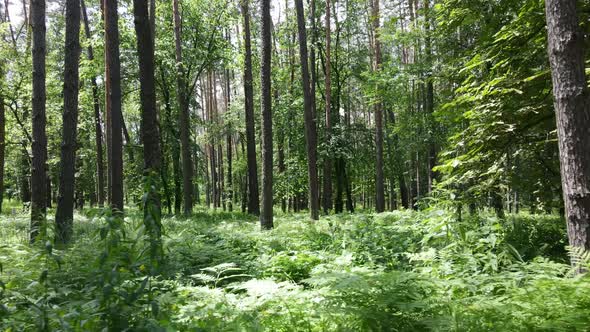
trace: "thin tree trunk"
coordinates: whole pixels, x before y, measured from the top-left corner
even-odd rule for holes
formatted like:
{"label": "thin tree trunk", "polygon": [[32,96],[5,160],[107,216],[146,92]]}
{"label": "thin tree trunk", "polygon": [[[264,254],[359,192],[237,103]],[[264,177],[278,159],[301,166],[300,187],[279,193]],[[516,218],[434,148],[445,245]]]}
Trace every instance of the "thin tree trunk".
{"label": "thin tree trunk", "polygon": [[217,148],[218,154],[218,172],[219,180],[218,197],[218,201],[220,205],[217,205],[222,207],[224,212],[226,210],[226,206],[224,188],[224,177],[223,154],[223,147],[222,140],[219,140],[218,149]]}
{"label": "thin tree trunk", "polygon": [[124,118],[121,118],[122,132],[123,136],[125,140],[125,146],[127,147],[127,151],[129,156],[129,162],[132,164],[136,163],[135,162],[135,155],[133,150],[134,148],[132,144],[132,141],[129,134],[126,123]]}
{"label": "thin tree trunk", "polygon": [[31,168],[31,161],[28,154],[26,142],[23,141],[23,144],[20,155],[19,179],[19,184],[20,198],[22,202],[24,208],[24,203],[29,203],[31,200],[31,185],[29,179],[28,173]]}
{"label": "thin tree trunk", "polygon": [[311,95],[310,86],[309,73],[307,61],[307,41],[303,5],[302,0],[295,0],[295,4],[297,15],[297,20],[299,40],[300,59],[302,75],[302,86],[304,97],[305,132],[308,168],[308,179],[309,199],[310,215],[313,220],[319,220],[318,182],[317,169],[317,135],[316,122],[313,113],[313,100]]}
{"label": "thin tree trunk", "polygon": [[[325,56],[325,140],[328,147],[328,155],[326,155],[323,166],[323,207],[324,213],[328,214],[332,207],[332,170],[331,143],[330,145],[332,125],[331,106],[331,58],[330,54],[331,50],[331,38],[330,15],[331,11],[330,6],[330,0],[326,0],[325,9],[325,37],[326,41],[325,50],[326,55]],[[342,193],[340,191],[340,199]],[[342,212],[341,207],[339,212]]]}
{"label": "thin tree trunk", "polygon": [[[6,122],[5,121],[5,110],[4,99],[1,89],[0,92],[0,214],[2,211],[4,188],[4,179],[5,157],[5,148],[6,144],[5,131]],[[4,80],[4,71],[3,64],[0,64],[0,80]]]}
{"label": "thin tree trunk", "polygon": [[[243,181],[241,207],[241,212],[246,214],[247,208],[249,206],[248,201],[248,185],[249,187],[248,178],[249,180],[248,174],[244,174]],[[240,141],[241,146],[242,156],[246,155],[243,137]]]}
{"label": "thin tree trunk", "polygon": [[133,6],[139,66],[141,113],[141,134],[143,145],[144,167],[144,177],[146,184],[146,196],[143,207],[144,223],[146,231],[150,238],[150,256],[152,260],[153,268],[157,268],[163,255],[163,250],[161,240],[161,227],[160,175],[162,159],[160,144],[160,136],[157,118],[155,80],[155,61],[153,32],[148,11],[148,0],[133,0]]}
{"label": "thin tree trunk", "polygon": [[185,71],[182,58],[181,37],[181,20],[179,10],[179,0],[173,0],[174,29],[175,37],[175,51],[177,74],[176,72],[177,86],[177,95],[179,112],[180,139],[182,163],[183,188],[184,208],[183,213],[189,216],[192,212],[193,199],[192,201],[192,163],[190,149],[190,121],[188,100],[185,78]]}
{"label": "thin tree trunk", "polygon": [[255,131],[254,118],[252,64],[251,46],[250,25],[250,17],[248,4],[249,0],[241,0],[241,6],[244,28],[244,43],[245,47],[244,70],[244,84],[245,106],[246,136],[247,149],[248,181],[249,194],[248,205],[248,213],[255,215],[260,215],[260,207],[257,170],[256,154]]}
{"label": "thin tree trunk", "polygon": [[[137,39],[140,81],[140,96],[142,109],[141,116],[141,132],[144,149],[144,168],[146,172],[158,174],[161,166],[161,159],[160,136],[157,119],[155,84],[154,53],[154,45],[152,35],[152,31],[148,9],[147,0],[134,0],[134,5],[135,27]],[[155,195],[150,199],[159,206],[159,195]],[[155,190],[157,193],[158,189],[156,186]]]}
{"label": "thin tree trunk", "polygon": [[[98,206],[102,208],[105,200],[104,193],[104,164],[103,160],[102,133],[99,92],[96,77],[92,76],[91,81],[94,112],[95,132],[96,155],[97,157],[96,161],[97,175],[97,198]],[[91,37],[87,11],[84,0],[81,0],[82,12],[84,22],[85,36],[88,41]],[[93,49],[90,44],[88,47],[88,59],[93,62],[94,59]]]}
{"label": "thin tree trunk", "polygon": [[79,41],[81,8],[80,7],[80,0],[66,0],[66,24],[64,70],[64,85],[63,89],[64,105],[62,128],[62,139],[60,165],[59,188],[59,195],[55,219],[56,223],[55,241],[59,243],[67,243],[71,240],[73,229],[73,218],[75,183],[75,168],[77,141],[79,76],[80,43]]}
{"label": "thin tree trunk", "polygon": [[556,114],[563,196],[567,223],[569,241],[571,246],[590,250],[590,98],[589,91],[586,84],[585,66],[584,34],[580,27],[575,0],[545,0],[548,38],[548,51],[552,74],[554,101]]}
{"label": "thin tree trunk", "polygon": [[123,120],[121,108],[121,90],[120,67],[119,44],[118,15],[118,11],[117,0],[104,0],[105,42],[105,60],[106,78],[105,82],[107,119],[110,119],[110,128],[106,129],[110,137],[109,159],[110,163],[108,168],[110,176],[109,201],[111,207],[122,212],[124,203],[123,182],[123,161],[122,126]]}
{"label": "thin tree trunk", "polygon": [[271,29],[270,0],[261,0],[261,13],[262,17],[261,38],[262,49],[261,60],[261,119],[262,141],[261,147],[262,151],[262,195],[260,221],[262,229],[273,229],[273,147],[272,124],[272,101],[271,78],[271,60],[272,56]]}
{"label": "thin tree trunk", "polygon": [[160,75],[162,83],[162,87],[161,91],[164,98],[164,108],[165,112],[164,116],[164,120],[166,131],[171,147],[171,155],[173,170],[174,200],[174,215],[180,215],[181,208],[182,192],[181,193],[180,155],[177,131],[172,119],[172,102],[164,71],[160,66]]}
{"label": "thin tree trunk", "polygon": [[[281,176],[283,181],[286,181],[285,174],[286,169],[285,164],[284,138],[285,135],[282,134],[286,129],[283,121],[281,121],[280,128],[281,133],[278,134],[278,147],[277,145],[278,153],[278,171]],[[287,194],[284,190],[281,194],[281,210],[284,214],[287,210],[287,206],[286,195]],[[275,100],[278,106],[279,96],[278,89],[275,87]]]}
{"label": "thin tree trunk", "polygon": [[[425,35],[425,46],[426,60],[429,65],[432,66],[432,56],[431,33],[431,21],[430,0],[425,0],[424,3]],[[437,155],[435,137],[433,134],[430,138],[428,156],[428,194],[432,191],[434,182],[437,178],[437,174],[433,169],[437,163]],[[425,104],[426,112],[430,118],[431,124],[436,129],[436,123],[433,117],[434,107],[434,95],[433,78],[431,72],[433,70],[429,70],[426,76],[426,93]]]}
{"label": "thin tree trunk", "polygon": [[212,200],[211,198],[212,196],[211,191],[212,193],[211,186],[211,178],[209,170],[209,165],[210,159],[208,150],[209,150],[208,144],[205,148],[206,152],[205,153],[205,162],[206,182],[206,203],[207,209],[211,207]]}
{"label": "thin tree trunk", "polygon": [[[312,100],[312,115],[315,120],[317,117],[316,89],[316,85],[318,81],[317,76],[316,52],[319,48],[318,34],[316,18],[316,4],[315,0],[310,0],[310,7],[311,34],[311,42],[309,62],[309,68],[311,76],[310,87],[310,92]],[[291,67],[291,84],[294,80],[294,61],[290,61],[292,66]],[[295,41],[295,32],[293,35],[293,44]],[[288,4],[286,1],[286,7]],[[288,51],[292,52],[291,49]],[[292,83],[291,88],[292,90]]]}
{"label": "thin tree trunk", "polygon": [[[208,143],[209,155],[211,178],[211,201],[215,210],[218,206],[218,184],[217,161],[217,155],[215,149],[215,142],[214,137],[211,137],[211,141]],[[208,104],[207,121],[212,124],[214,120],[214,105],[213,84],[210,70],[207,74],[207,86]]]}
{"label": "thin tree trunk", "polygon": [[170,189],[168,183],[168,177],[169,173],[168,170],[169,164],[168,155],[165,151],[166,144],[164,140],[164,136],[162,128],[160,123],[158,123],[159,127],[160,137],[160,144],[162,157],[161,174],[161,178],[167,211],[170,216],[172,213],[172,199]]}
{"label": "thin tree trunk", "polygon": [[[228,121],[226,131],[226,138],[227,168],[227,201],[229,213],[233,211],[233,204],[234,194],[233,190],[232,167],[232,132],[231,121]],[[230,77],[230,73],[228,68],[225,72],[226,94],[226,100],[225,111],[229,113],[230,101],[231,103]]]}
{"label": "thin tree trunk", "polygon": [[45,67],[46,57],[46,47],[45,0],[31,0],[31,22],[33,38],[32,43],[32,61],[33,65],[32,80],[32,134],[33,138],[32,145],[32,153],[31,186],[32,189],[31,208],[30,242],[34,242],[41,232],[45,233],[46,203],[47,146],[46,125],[46,89],[45,85],[46,73]]}

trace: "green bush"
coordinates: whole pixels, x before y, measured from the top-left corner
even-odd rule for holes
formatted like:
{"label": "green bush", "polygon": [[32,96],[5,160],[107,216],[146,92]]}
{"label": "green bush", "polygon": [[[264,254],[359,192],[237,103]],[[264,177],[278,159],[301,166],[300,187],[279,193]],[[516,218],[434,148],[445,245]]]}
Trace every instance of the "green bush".
{"label": "green bush", "polygon": [[[26,242],[27,216],[0,217],[2,240],[0,248],[0,331],[53,330],[76,331],[112,330],[175,331],[587,331],[590,324],[590,284],[586,276],[574,277],[568,262],[563,224],[559,217],[521,214],[501,220],[485,213],[458,221],[452,212],[433,208],[425,211],[399,211],[390,213],[329,216],[311,224],[304,214],[277,216],[275,229],[262,232],[252,217],[227,213],[199,214],[194,218],[169,218],[163,220],[165,257],[161,275],[154,277],[149,274],[149,244],[145,242],[141,215],[132,210],[124,221],[94,210],[88,217],[76,215],[74,244],[62,250],[52,248],[51,243],[30,247]],[[590,254],[571,250],[570,254],[589,267]]]}

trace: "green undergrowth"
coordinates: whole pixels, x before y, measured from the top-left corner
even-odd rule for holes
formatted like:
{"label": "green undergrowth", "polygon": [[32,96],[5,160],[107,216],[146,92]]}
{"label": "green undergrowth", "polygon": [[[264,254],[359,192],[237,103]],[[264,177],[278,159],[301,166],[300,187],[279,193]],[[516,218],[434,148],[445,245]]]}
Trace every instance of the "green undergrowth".
{"label": "green undergrowth", "polygon": [[[261,232],[256,219],[239,213],[200,211],[189,219],[169,217],[163,220],[165,263],[156,276],[151,272],[140,212],[131,210],[124,221],[100,211],[90,211],[76,217],[74,244],[67,248],[54,248],[50,241],[40,241],[31,247],[27,242],[28,219],[26,215],[8,215],[0,218],[0,331],[50,330],[73,331],[405,331],[588,331],[590,324],[590,284],[585,276],[574,276],[570,267],[563,222],[558,216],[510,215],[503,221],[486,214],[457,221],[450,212],[431,209],[423,212],[406,211],[386,213],[327,216],[311,223],[305,214],[281,215],[275,218],[275,230]],[[587,253],[571,252],[581,265],[590,261]]]}

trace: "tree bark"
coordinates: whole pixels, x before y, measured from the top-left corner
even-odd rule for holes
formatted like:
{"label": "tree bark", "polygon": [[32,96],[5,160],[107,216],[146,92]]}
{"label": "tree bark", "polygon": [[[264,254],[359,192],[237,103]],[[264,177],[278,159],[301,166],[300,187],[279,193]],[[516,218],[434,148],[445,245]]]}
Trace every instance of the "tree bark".
{"label": "tree bark", "polygon": [[[4,188],[4,179],[5,157],[5,148],[6,144],[5,133],[5,110],[4,99],[2,94],[2,90],[0,88],[0,214],[2,211]],[[4,69],[1,67],[4,65],[0,65],[0,80],[4,81]]]}
{"label": "tree bark", "polygon": [[177,73],[176,79],[177,81],[177,95],[179,111],[179,120],[182,164],[184,208],[183,211],[185,215],[190,215],[192,212],[193,199],[192,201],[192,163],[190,149],[190,120],[188,100],[185,78],[184,80],[185,72],[182,58],[181,35],[181,20],[179,10],[179,0],[174,0],[173,5],[175,44],[176,67]]}
{"label": "tree bark", "polygon": [[261,58],[261,102],[262,158],[262,194],[260,223],[262,229],[273,229],[273,147],[272,124],[271,61],[272,54],[271,33],[271,29],[270,0],[261,0],[262,27],[261,36],[262,51]]}
{"label": "tree bark", "polygon": [[[141,116],[141,132],[144,149],[144,168],[146,172],[158,174],[161,166],[161,151],[159,142],[160,136],[158,126],[156,104],[155,82],[154,75],[155,71],[154,66],[154,46],[148,10],[148,0],[134,0],[134,5],[135,27],[137,39],[140,81],[140,96],[142,109]],[[159,206],[159,194],[153,197],[155,203]],[[158,187],[154,190],[158,193]]]}
{"label": "tree bark", "polygon": [[569,241],[571,246],[590,250],[590,108],[589,91],[586,84],[584,49],[584,34],[580,28],[575,0],[545,0],[548,38],[548,52],[552,74],[554,102],[556,115],[562,186]]}
{"label": "tree bark", "polygon": [[[226,142],[227,164],[227,201],[229,213],[233,211],[233,204],[234,194],[233,190],[232,167],[232,132],[231,121],[228,121],[226,132]],[[230,84],[230,73],[228,68],[225,73],[226,93],[226,103],[225,108],[226,112],[229,112],[230,103],[231,99]]]}
{"label": "tree bark", "polygon": [[[218,184],[217,159],[217,155],[214,142],[214,137],[211,137],[207,145],[208,146],[211,178],[211,201],[214,209],[218,208]],[[207,105],[208,109],[207,114],[207,120],[211,125],[214,120],[214,98],[212,77],[210,70],[207,73],[207,91],[208,101]]]}
{"label": "tree bark", "polygon": [[[426,87],[425,106],[426,112],[430,118],[433,133],[436,133],[436,123],[433,117],[434,109],[434,90],[432,72],[432,54],[431,29],[430,0],[425,0],[423,4],[424,8],[425,32],[425,49],[426,61],[431,67],[426,76]],[[437,163],[437,155],[435,135],[431,134],[428,150],[428,185],[427,189],[429,194],[432,191],[434,182],[437,177],[437,173],[433,169]]]}
{"label": "tree bark", "polygon": [[250,17],[248,4],[249,0],[242,0],[241,5],[244,28],[243,26],[245,51],[244,68],[244,83],[245,105],[246,136],[248,175],[248,213],[255,215],[260,215],[260,207],[257,168],[256,154],[255,131],[254,118],[252,64],[250,25]]}
{"label": "tree bark", "polygon": [[143,145],[145,189],[146,193],[143,208],[144,224],[150,239],[150,257],[157,268],[163,255],[163,250],[161,242],[161,228],[160,173],[162,160],[160,144],[160,136],[157,118],[155,82],[155,63],[153,31],[148,11],[148,0],[133,0],[133,6],[139,66],[141,113],[141,134]]}
{"label": "tree bark", "polygon": [[[4,99],[3,92],[4,86],[0,85],[0,213],[2,212],[4,188],[4,180],[5,158],[5,153],[6,139],[5,130],[6,126],[5,109]],[[5,73],[4,64],[0,64],[0,84],[5,81]],[[4,19],[0,19],[0,23],[4,23],[8,18],[8,8],[5,8],[6,14]]]}
{"label": "tree bark", "polygon": [[31,23],[33,39],[32,40],[32,61],[33,65],[32,80],[32,153],[31,186],[32,190],[31,201],[31,212],[30,241],[34,242],[41,232],[45,232],[46,206],[46,193],[47,189],[46,182],[47,167],[46,163],[47,159],[46,113],[46,89],[45,85],[46,73],[45,67],[46,57],[46,49],[45,0],[31,0]]}
{"label": "tree bark", "polygon": [[317,134],[316,123],[313,112],[313,100],[311,95],[308,65],[307,46],[307,40],[305,24],[303,4],[302,0],[295,0],[295,4],[297,15],[297,20],[301,68],[302,76],[302,84],[304,99],[305,133],[308,168],[308,182],[310,215],[313,220],[319,220],[319,215],[318,185],[317,168]]}
{"label": "tree bark", "polygon": [[124,199],[123,186],[123,144],[122,125],[123,121],[121,105],[121,87],[119,45],[118,12],[117,0],[104,0],[105,42],[105,58],[106,80],[105,79],[106,98],[107,124],[110,122],[110,129],[108,125],[107,130],[110,140],[106,143],[110,145],[109,152],[109,165],[108,169],[110,177],[109,202],[113,209],[123,212]]}
{"label": "tree bark", "polygon": [[59,195],[55,219],[56,223],[56,229],[55,238],[56,242],[64,244],[70,242],[73,230],[73,218],[75,183],[75,168],[77,141],[79,74],[80,43],[79,39],[80,27],[80,0],[66,0],[66,22],[63,95],[64,101],[64,108],[62,120],[62,138],[59,183]]}

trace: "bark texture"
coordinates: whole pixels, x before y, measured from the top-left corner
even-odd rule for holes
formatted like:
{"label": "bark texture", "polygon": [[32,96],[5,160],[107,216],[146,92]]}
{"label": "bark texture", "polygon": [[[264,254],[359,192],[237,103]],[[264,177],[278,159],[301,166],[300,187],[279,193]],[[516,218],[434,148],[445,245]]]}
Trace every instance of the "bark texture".
{"label": "bark texture", "polygon": [[[6,136],[5,133],[6,122],[5,113],[5,107],[3,93],[3,88],[0,84],[0,213],[2,212],[2,208],[4,189],[4,179],[5,157]],[[0,82],[4,81],[4,69],[2,64],[0,64]]]}
{"label": "bark texture", "polygon": [[[5,110],[4,99],[2,93],[1,86],[0,88],[0,214],[2,211],[2,206],[4,190],[4,179],[5,157],[5,148],[6,144],[5,133]],[[0,80],[4,79],[3,70],[0,64]]]}
{"label": "bark texture", "polygon": [[183,185],[183,195],[184,207],[183,211],[185,215],[190,215],[192,212],[193,199],[192,201],[192,160],[190,148],[190,123],[189,108],[185,77],[184,67],[182,58],[181,35],[181,19],[179,9],[179,0],[173,0],[174,25],[176,57],[177,78],[177,95],[179,111],[179,119],[181,150]]}
{"label": "bark texture", "polygon": [[79,76],[80,43],[79,39],[80,27],[80,0],[66,0],[66,22],[63,95],[64,101],[64,107],[62,119],[62,142],[61,147],[58,203],[55,217],[56,227],[55,240],[59,243],[68,243],[72,236],[74,202],[75,182],[75,167],[77,142]]}
{"label": "bark texture", "polygon": [[325,49],[325,128],[325,139],[329,150],[325,158],[323,166],[323,207],[324,213],[328,214],[332,207],[332,167],[333,165],[331,153],[331,133],[332,129],[331,102],[331,50],[330,5],[330,0],[326,0],[325,10],[325,38],[326,42]]}
{"label": "bark texture", "polygon": [[109,146],[108,152],[109,156],[109,165],[108,169],[110,181],[109,192],[109,203],[113,209],[123,212],[124,199],[123,186],[123,137],[122,133],[123,121],[121,103],[121,87],[120,64],[119,39],[117,0],[104,0],[105,44],[105,60],[106,78],[105,83],[106,94],[107,134],[110,138],[107,143]]}
{"label": "bark texture", "polygon": [[308,66],[307,45],[307,40],[303,4],[302,0],[295,0],[295,7],[296,7],[300,57],[302,77],[302,84],[304,99],[304,108],[305,132],[308,168],[308,175],[309,201],[310,215],[313,220],[319,220],[319,208],[317,166],[317,136],[316,121],[313,113],[313,109]]}
{"label": "bark texture", "polygon": [[576,5],[576,0],[546,0],[546,14],[548,38],[548,52],[552,74],[554,102],[556,115],[563,197],[570,245],[590,250],[590,108],[589,91],[586,84],[584,54],[584,34],[580,28]]}
{"label": "bark texture", "polygon": [[248,180],[248,213],[255,215],[260,215],[260,209],[257,169],[256,152],[253,97],[252,59],[251,50],[250,19],[248,0],[242,0],[241,5],[243,19],[244,47],[245,54],[244,63],[244,83],[246,133]]}
{"label": "bark texture", "polygon": [[160,136],[157,118],[155,85],[154,50],[154,46],[150,21],[148,11],[148,0],[134,0],[134,8],[135,28],[137,37],[137,41],[140,81],[140,97],[142,109],[141,116],[141,130],[142,140],[144,147],[144,167],[145,171],[150,172],[159,173],[161,162]]}
{"label": "bark texture", "polygon": [[[434,109],[434,93],[433,78],[430,69],[426,76],[426,85],[425,110],[430,118],[434,133],[430,138],[428,156],[428,194],[432,191],[434,183],[438,175],[433,169],[437,163],[436,134],[437,124],[433,117]],[[425,50],[426,60],[432,67],[432,53],[431,30],[431,19],[430,0],[425,0],[423,5],[425,24]]]}
{"label": "bark texture", "polygon": [[262,30],[261,81],[261,100],[262,158],[262,199],[260,221],[262,229],[273,229],[273,147],[272,124],[272,104],[271,81],[271,58],[272,54],[271,33],[271,29],[270,0],[261,0],[262,26]]}
{"label": "bark texture", "polygon": [[32,53],[33,72],[32,77],[32,150],[31,187],[31,212],[30,241],[33,242],[44,229],[45,223],[47,197],[46,172],[47,148],[46,123],[46,90],[45,86],[46,74],[45,66],[46,60],[46,47],[45,0],[31,0]]}
{"label": "bark texture", "polygon": [[[232,132],[231,121],[229,121],[228,124],[226,136],[227,166],[228,164],[227,173],[227,201],[229,213],[233,211],[233,207],[234,193],[233,189],[232,168]],[[226,112],[229,112],[229,108],[231,101],[230,71],[228,69],[225,76],[226,82]]]}
{"label": "bark texture", "polygon": [[146,196],[143,207],[144,223],[147,232],[150,238],[150,256],[154,265],[159,266],[160,260],[163,256],[163,250],[161,240],[161,213],[160,186],[162,156],[161,152],[159,127],[157,119],[155,82],[155,63],[153,30],[148,11],[148,0],[133,0],[133,6],[139,65],[141,111],[141,134],[143,145],[144,167],[144,178],[146,182],[145,192]]}

